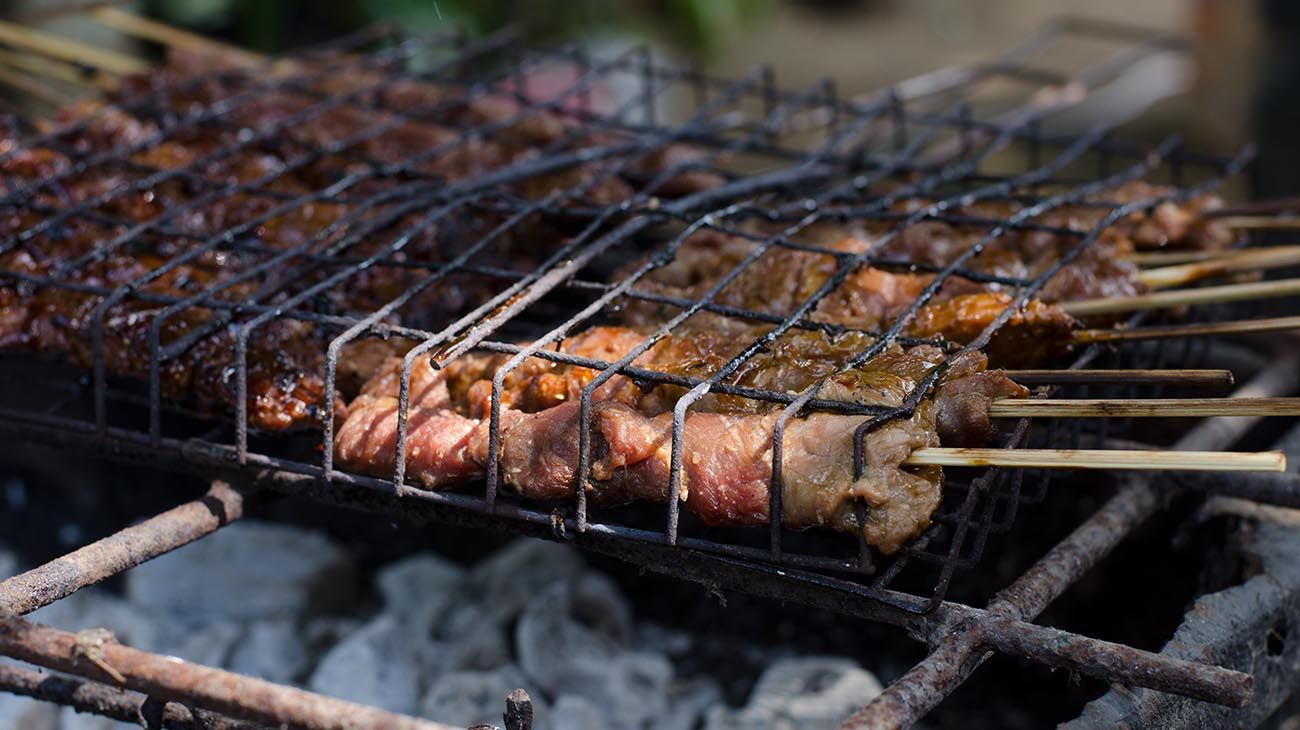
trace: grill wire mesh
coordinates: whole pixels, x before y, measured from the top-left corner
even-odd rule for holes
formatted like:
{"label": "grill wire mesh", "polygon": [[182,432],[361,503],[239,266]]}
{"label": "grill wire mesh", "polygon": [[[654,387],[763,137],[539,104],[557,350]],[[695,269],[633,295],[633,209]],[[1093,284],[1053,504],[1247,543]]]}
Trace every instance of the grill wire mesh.
{"label": "grill wire mesh", "polygon": [[[13,252],[75,224],[104,233],[96,248],[40,274],[6,266],[0,277],[23,292],[68,291],[92,298],[89,378],[43,366],[63,396],[4,408],[4,418],[83,435],[131,459],[177,458],[191,465],[283,470],[429,502],[508,530],[540,525],[678,547],[769,566],[833,574],[859,583],[859,592],[908,611],[928,611],[942,600],[955,573],[978,564],[991,536],[1008,530],[1020,506],[1043,498],[1047,474],[1014,470],[950,470],[933,526],[893,556],[881,556],[862,540],[784,530],[710,529],[680,511],[679,503],[591,509],[581,488],[564,507],[521,500],[504,491],[495,468],[500,422],[499,374],[492,400],[488,479],[478,491],[432,492],[414,487],[405,475],[405,417],[399,419],[397,470],[388,480],[340,471],[318,433],[271,436],[249,428],[249,378],[259,334],[287,322],[309,327],[325,358],[325,393],[340,380],[339,355],[347,344],[371,338],[409,340],[399,399],[402,416],[410,409],[410,367],[421,357],[445,363],[472,351],[514,355],[507,370],[533,357],[615,373],[687,389],[686,402],[710,392],[769,402],[782,409],[772,447],[791,418],[815,411],[870,415],[857,438],[892,419],[906,417],[944,370],[936,369],[901,409],[816,398],[817,388],[791,393],[728,385],[725,377],[787,331],[844,331],[809,317],[820,300],[859,266],[936,274],[933,286],[844,366],[861,364],[891,343],[911,344],[903,324],[951,277],[994,283],[1017,295],[999,325],[1112,223],[1169,199],[1188,198],[1240,172],[1243,159],[1220,159],[1187,152],[1175,137],[1153,146],[1121,141],[1104,125],[1078,135],[1049,130],[1052,113],[1072,103],[1072,91],[1105,83],[1142,59],[1177,49],[1169,39],[1131,37],[1104,27],[1054,24],[996,63],[913,80],[865,98],[843,99],[829,81],[801,91],[784,91],[764,68],[735,81],[658,65],[643,51],[595,60],[578,48],[523,54],[507,34],[472,41],[455,34],[424,39],[361,36],[321,50],[298,69],[216,69],[124,95],[119,107],[155,124],[125,148],[100,151],[69,144],[88,127],[84,120],[27,136],[4,160],[26,149],[50,148],[73,162],[64,172],[31,182],[5,180],[0,208],[34,218],[0,242],[0,253]],[[837,261],[832,278],[786,316],[650,292],[637,284],[672,258],[689,236],[711,230],[750,241],[753,250],[727,276],[737,276],[765,252],[785,249],[827,254]],[[632,367],[632,359],[700,311],[768,327],[722,368],[700,378]],[[926,221],[972,230],[970,249],[944,267],[877,256],[881,243],[854,256],[809,244],[801,234],[819,225],[871,224],[889,230],[880,243]],[[164,394],[167,370],[204,340],[224,331],[235,352],[226,376],[236,412],[231,419],[196,410]],[[556,347],[566,337],[636,302],[666,307],[677,313],[627,357],[612,363],[571,355]],[[992,277],[966,266],[986,243],[1021,231],[1041,231],[1073,241],[1058,264],[1034,278]],[[114,376],[107,355],[112,307],[124,303],[150,307],[146,386]],[[1002,446],[1079,446],[1105,426],[1077,421],[1036,428],[1025,420],[1003,430]],[[367,150],[411,124],[435,124],[449,133],[411,160],[384,159]],[[330,205],[347,210],[295,246],[261,241],[266,225]],[[234,274],[191,283],[182,294],[156,294],[148,286],[209,255],[244,261]],[[124,281],[96,281],[78,273],[115,251],[156,251],[156,265]],[[1076,367],[1104,358],[1144,368],[1196,360],[1173,344],[1107,354],[1097,345],[1080,353]],[[165,184],[183,185],[191,199],[144,221],[121,215],[121,205]],[[341,110],[366,120],[322,146],[294,145],[292,132]],[[563,122],[529,153],[487,162],[475,151],[509,143],[524,125]],[[71,205],[41,203],[80,173],[112,169],[115,183]],[[139,154],[207,134],[222,141],[202,158],[164,167]],[[1034,64],[1070,42],[1109,49],[1100,60],[1069,73]],[[280,160],[253,181],[210,174],[215,163],[258,153]],[[361,308],[341,309],[328,295],[380,275],[395,283]],[[440,101],[431,107],[396,105],[384,94],[414,79],[437,85]],[[294,111],[256,128],[235,126],[239,113],[285,97],[300,102]],[[446,130],[448,114],[475,99],[496,101],[504,116]],[[1095,208],[1102,223],[1088,231],[1048,225],[1041,218],[1066,206]],[[1166,197],[1113,201],[1106,193],[1133,179],[1174,185]],[[569,69],[574,80],[559,92],[532,93],[536,71]],[[196,224],[186,216],[239,201],[257,213]],[[1016,213],[984,218],[967,212],[973,202],[1015,206]],[[6,404],[21,403],[34,383],[9,377]],[[579,475],[589,469],[591,436],[581,420]],[[328,400],[321,402],[325,445],[339,426]],[[291,174],[315,182],[311,189],[287,191],[276,182]],[[684,408],[678,407],[671,443],[679,461]],[[770,515],[781,516],[781,488],[771,488]],[[689,176],[708,176],[710,184],[680,191]],[[697,152],[678,157],[664,153],[682,143]],[[22,368],[21,358],[5,354],[0,366]],[[412,254],[432,240],[429,259]],[[896,203],[924,200],[909,213]],[[669,495],[682,488],[675,470]]]}

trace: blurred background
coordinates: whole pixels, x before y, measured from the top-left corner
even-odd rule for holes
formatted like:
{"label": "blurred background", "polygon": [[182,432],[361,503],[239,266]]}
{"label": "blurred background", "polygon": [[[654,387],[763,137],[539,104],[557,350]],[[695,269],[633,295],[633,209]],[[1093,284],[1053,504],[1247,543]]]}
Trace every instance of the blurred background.
{"label": "blurred background", "polygon": [[[1145,113],[1138,136],[1154,136],[1174,127],[1184,132],[1195,145],[1216,152],[1232,151],[1251,138],[1271,146],[1284,146],[1300,115],[1293,91],[1300,76],[1300,44],[1294,43],[1300,23],[1300,4],[1281,0],[1096,0],[1084,4],[1061,0],[712,0],[332,0],[134,0],[116,5],[256,51],[276,52],[326,40],[375,22],[389,21],[414,34],[456,24],[478,36],[510,25],[522,31],[522,42],[534,46],[579,41],[609,52],[648,43],[663,62],[691,62],[724,76],[736,77],[760,62],[775,66],[781,86],[801,89],[831,76],[845,95],[861,94],[939,67],[987,59],[1018,44],[1051,18],[1070,15],[1187,34],[1197,40],[1195,64],[1153,68],[1116,98],[1091,106],[1089,113],[1130,115],[1181,90],[1191,92]],[[0,1],[0,15],[110,45],[128,42],[58,15],[57,7],[79,4],[44,0]],[[1279,152],[1286,160],[1260,172],[1266,178],[1287,174],[1291,155]],[[1300,187],[1274,182],[1269,189]]]}
{"label": "blurred background", "polygon": [[[783,87],[802,88],[832,76],[842,94],[859,94],[943,66],[986,59],[1017,45],[1049,19],[1067,14],[1188,34],[1198,39],[1195,68],[1171,66],[1151,69],[1142,83],[1129,85],[1122,98],[1092,108],[1094,114],[1117,113],[1113,105],[1140,108],[1182,89],[1193,92],[1176,103],[1161,104],[1143,119],[1150,135],[1176,125],[1200,146],[1222,152],[1292,126],[1291,100],[1267,91],[1291,88],[1300,59],[1300,47],[1292,42],[1300,6],[1283,0],[1094,0],[1085,4],[1063,0],[713,0],[333,0],[138,0],[120,6],[254,50],[272,53],[325,40],[377,21],[392,21],[411,33],[427,32],[454,23],[479,36],[509,25],[521,30],[524,44],[541,45],[578,41],[609,51],[649,43],[662,61],[699,63],[707,70],[734,78],[759,62],[773,64]],[[0,1],[0,13],[64,33],[92,33],[52,10],[66,3],[47,0]],[[99,32],[95,42],[111,45],[122,41]]]}

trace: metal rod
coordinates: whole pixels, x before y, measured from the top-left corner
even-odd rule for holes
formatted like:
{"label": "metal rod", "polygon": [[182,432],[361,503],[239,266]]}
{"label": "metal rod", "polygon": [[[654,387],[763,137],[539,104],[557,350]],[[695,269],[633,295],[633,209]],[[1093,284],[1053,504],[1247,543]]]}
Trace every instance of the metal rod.
{"label": "metal rod", "polygon": [[[938,640],[944,628],[964,622],[976,627],[1005,617],[993,612],[949,602],[941,603],[936,611],[927,615],[919,611],[925,602],[909,595],[795,570],[773,568],[760,563],[702,552],[697,540],[684,540],[677,549],[667,546],[648,532],[641,541],[633,540],[626,530],[615,531],[609,525],[592,525],[587,532],[568,531],[568,538],[577,544],[650,569],[718,588],[739,590],[899,625],[922,639]],[[542,513],[532,520],[525,509],[500,503],[495,517],[460,510],[420,497],[449,496],[407,488],[401,496],[380,492],[379,487],[391,487],[390,483],[372,480],[376,488],[363,488],[361,479],[353,483],[340,474],[333,482],[322,482],[317,474],[294,473],[280,469],[264,469],[252,479],[255,486],[346,507],[424,522],[450,521],[483,528],[508,520],[519,533],[555,540],[550,514]],[[1144,652],[1135,655],[1133,669],[1140,676],[1160,677],[1165,686],[1191,671],[1191,663]],[[1064,655],[1061,660],[1082,673],[1106,678],[1108,669],[1087,657],[1103,654],[1108,643],[1080,636],[1078,646],[1088,647],[1083,658]],[[230,477],[248,479],[254,474],[238,468],[228,459],[218,458],[199,468],[203,453],[195,450],[190,456],[195,469],[228,471]],[[1033,631],[1032,625],[1017,621],[999,624],[991,629],[989,642],[1010,644],[1012,640],[999,638],[997,631]],[[1228,704],[1237,702],[1232,693],[1235,672],[1211,668],[1223,681],[1224,692],[1214,700]],[[943,640],[964,641],[960,634]],[[895,608],[911,603],[916,609]],[[86,444],[98,443],[93,437]]]}
{"label": "metal rod", "polygon": [[1257,502],[1292,508],[1300,508],[1300,474],[1293,473],[1275,474],[1241,474],[1230,480],[1214,477],[1207,473],[1188,473],[1173,475],[1173,481],[1181,488],[1203,491],[1216,495],[1236,497]]}
{"label": "metal rod", "polygon": [[223,482],[214,482],[203,497],[178,506],[35,568],[0,582],[0,611],[22,615],[59,600],[75,592],[198,539],[244,516],[245,494]]}
{"label": "metal rod", "polygon": [[134,649],[111,641],[88,641],[87,632],[76,634],[36,624],[15,616],[0,616],[0,653],[29,663],[107,683],[118,683],[113,675],[122,677],[122,686],[162,700],[190,703],[239,719],[311,730],[451,730],[451,726],[391,713],[285,686]]}
{"label": "metal rod", "polygon": [[266,726],[223,717],[205,711],[189,709],[176,702],[155,703],[146,695],[71,676],[44,673],[15,666],[0,665],[0,690],[74,708],[79,712],[91,713],[123,722],[141,724],[152,722],[148,727],[161,727],[170,730],[265,730]]}
{"label": "metal rod", "polygon": [[[619,539],[592,529],[584,533],[570,532],[570,539],[588,549],[609,554],[651,570],[694,581],[719,589],[737,590],[900,625],[934,643],[955,638],[944,633],[944,627],[963,624],[979,627],[988,642],[1012,655],[1041,660],[1035,654],[1047,650],[1056,665],[1103,679],[1122,678],[1142,687],[1156,685],[1165,690],[1237,707],[1249,699],[1249,676],[1238,672],[1168,657],[1077,634],[1048,629],[987,610],[944,601],[933,614],[924,615],[892,607],[890,603],[905,604],[911,597],[888,590],[890,601],[885,603],[865,597],[863,585],[798,571],[775,569],[749,562],[705,555],[696,550],[653,543],[634,547]],[[337,485],[323,485],[308,476],[266,472],[254,483],[259,487],[322,500],[346,507],[429,521],[429,504],[420,505],[416,500],[377,499]],[[1016,645],[1018,635],[1052,639],[1047,648]],[[1105,658],[1111,652],[1125,657],[1126,667],[1116,671]],[[536,536],[555,539],[549,523],[537,525]]]}
{"label": "metal rod", "polygon": [[1102,678],[1112,683],[1145,687],[1239,708],[1248,705],[1253,693],[1253,680],[1250,674],[1194,662],[1166,671],[1152,672],[1151,667],[1159,665],[1151,653],[1123,645],[1102,642],[1065,631],[1021,621],[994,618],[987,620],[977,634],[983,637],[988,646],[1006,654]]}

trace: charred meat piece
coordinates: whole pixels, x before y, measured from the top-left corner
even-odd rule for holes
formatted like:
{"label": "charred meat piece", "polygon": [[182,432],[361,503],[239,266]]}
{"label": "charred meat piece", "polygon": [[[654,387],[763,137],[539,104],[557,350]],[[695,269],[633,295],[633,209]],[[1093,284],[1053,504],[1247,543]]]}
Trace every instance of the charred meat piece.
{"label": "charred meat piece", "polygon": [[[868,434],[865,471],[859,480],[853,475],[853,434],[870,416],[815,413],[790,420],[783,436],[783,524],[795,528],[823,526],[862,534],[884,552],[892,552],[926,527],[940,497],[941,471],[901,465],[913,450],[942,443],[986,443],[991,436],[987,404],[997,398],[1026,396],[1027,392],[998,372],[984,370],[984,356],[973,353],[952,362],[934,395],[923,397],[911,417],[888,421]],[[682,499],[690,512],[710,525],[754,525],[767,523],[775,427],[782,405],[722,395],[705,397],[683,419]],[[581,391],[599,371],[532,357],[503,379],[501,395],[499,458],[503,483],[530,499],[569,499],[580,479],[577,473]],[[484,477],[488,458],[490,381],[505,358],[471,354],[436,371],[422,358],[413,365],[407,429],[406,472],[430,489],[449,488]],[[582,483],[592,504],[615,504],[633,500],[666,501],[668,495],[673,409],[682,388],[637,382],[618,374],[593,392],[591,416],[591,473]],[[860,367],[840,371],[846,360],[871,341],[855,333],[838,340],[820,332],[801,332],[784,339],[725,382],[786,392],[797,391],[826,379],[818,395],[851,404],[901,407],[929,371],[944,360],[943,352],[928,346],[905,349],[895,345]],[[351,404],[333,445],[340,465],[359,472],[390,476],[394,468],[400,359],[392,361]],[[633,364],[667,374],[704,374],[736,353],[738,333],[709,329],[688,329],[657,342]],[[564,352],[605,362],[619,358],[645,339],[641,332],[621,327],[597,327],[564,341]],[[870,507],[863,523],[856,508],[859,501]]]}

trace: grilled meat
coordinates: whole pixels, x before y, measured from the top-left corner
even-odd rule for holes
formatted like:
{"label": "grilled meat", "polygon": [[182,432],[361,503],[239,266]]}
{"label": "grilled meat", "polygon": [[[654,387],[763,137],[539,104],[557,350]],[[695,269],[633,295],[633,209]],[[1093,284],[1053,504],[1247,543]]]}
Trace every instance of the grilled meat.
{"label": "grilled meat", "polygon": [[[853,434],[868,416],[816,413],[790,420],[783,437],[783,523],[791,527],[829,526],[844,531],[862,531],[869,542],[890,553],[925,527],[940,497],[941,471],[901,466],[912,450],[929,445],[986,443],[992,434],[987,403],[1002,397],[1024,397],[1028,393],[999,372],[985,371],[983,355],[971,353],[952,362],[933,397],[924,397],[912,417],[889,421],[867,436],[866,468],[861,479],[853,479]],[[711,525],[750,525],[767,523],[774,429],[782,405],[729,395],[709,394],[684,417],[682,495],[689,512]],[[499,455],[503,482],[526,497],[549,500],[569,498],[578,482],[579,396],[600,371],[533,357],[502,379]],[[470,355],[434,371],[424,358],[413,363],[407,430],[407,473],[434,490],[484,478],[488,456],[491,380],[505,356]],[[725,384],[794,393],[825,379],[819,397],[864,406],[900,407],[945,355],[935,347],[891,347],[859,367],[843,370],[844,362],[871,342],[858,332],[835,337],[819,332],[788,333],[725,380]],[[683,391],[680,386],[640,383],[618,374],[593,391],[591,418],[591,474],[583,484],[593,505],[667,499],[673,407]],[[351,404],[333,445],[340,465],[356,471],[387,476],[394,468],[400,360],[393,360]],[[668,375],[708,375],[745,343],[737,331],[689,328],[656,343],[633,364]],[[608,363],[621,357],[644,340],[644,335],[629,328],[597,326],[563,342],[563,352]],[[857,500],[870,506],[865,523],[858,521]]]}
{"label": "grilled meat", "polygon": [[[716,305],[785,317],[795,312],[838,273],[845,259],[869,252],[877,258],[937,266],[949,266],[985,236],[985,229],[927,220],[894,233],[887,223],[873,223],[874,230],[823,225],[804,232],[806,248],[772,245],[751,260],[760,244],[746,236],[705,229],[686,239],[670,263],[654,270],[638,284],[637,292],[652,298],[633,301],[621,316],[634,327],[659,323],[678,310],[674,305],[657,303],[654,298],[695,301],[714,289],[744,261],[750,262],[711,298]],[[986,350],[997,364],[1015,365],[1048,362],[1070,350],[1070,332],[1080,324],[1050,303],[1097,297],[1141,294],[1137,267],[1124,258],[1143,241],[1202,247],[1220,247],[1233,240],[1213,222],[1193,222],[1189,218],[1218,204],[1205,196],[1183,206],[1161,205],[1149,216],[1136,216],[1103,232],[1099,238],[1075,254],[1078,237],[1039,230],[1011,230],[990,241],[962,268],[992,277],[1028,280],[1041,276],[1071,253],[1075,256],[1046,282],[1035,301],[995,332]],[[896,273],[860,263],[820,300],[808,317],[815,321],[870,331],[884,331],[910,309],[935,278],[929,273]],[[1012,302],[1004,285],[950,276],[907,324],[902,333],[968,344]],[[1097,209],[1073,206],[1041,217],[1037,222],[1050,228],[1089,231],[1104,213]],[[1009,216],[1014,210],[1005,203],[976,203],[959,212],[984,219]],[[1150,197],[1162,192],[1142,183],[1130,183],[1113,194],[1122,200]]]}
{"label": "grilled meat", "polygon": [[[791,249],[768,249],[711,299],[717,305],[786,317],[793,313],[835,274],[834,256]],[[933,279],[933,275],[894,273],[870,266],[859,266],[823,298],[808,316],[809,320],[872,333],[887,329],[911,307]],[[710,231],[692,237],[671,264],[653,272],[636,287],[640,293],[693,301],[702,297],[755,248],[751,241]],[[1013,301],[1010,295],[994,288],[984,289],[968,281],[951,277],[903,328],[902,334],[920,338],[935,337],[961,344],[972,342]],[[1035,299],[994,333],[985,351],[999,366],[1048,362],[1070,351],[1070,333],[1080,324],[1059,308]],[[632,326],[653,326],[677,311],[674,306],[639,299],[624,309],[619,317]],[[830,245],[829,250],[858,253],[865,244],[861,239],[847,238]],[[717,315],[710,327],[727,327],[728,319]]]}
{"label": "grilled meat", "polygon": [[[836,258],[870,252],[873,257],[939,267],[950,265],[987,235],[988,226],[925,220],[899,230],[889,221],[856,221],[851,224],[817,224],[805,230],[800,241],[826,253],[776,246],[767,251],[723,291],[719,302],[752,309],[767,301],[770,311],[788,310],[803,300],[836,272]],[[1164,202],[1150,214],[1136,214],[1106,230],[1048,282],[1039,296],[1049,302],[1139,293],[1136,267],[1123,259],[1134,250],[1154,245],[1209,249],[1226,248],[1236,240],[1229,229],[1199,214],[1222,205],[1216,197],[1204,195],[1180,205]],[[968,270],[1002,278],[1031,279],[1041,275],[1079,245],[1079,237],[1048,230],[1011,229],[983,244],[983,249],[962,267]],[[650,283],[663,286],[667,292],[706,290],[754,250],[756,242],[705,228],[686,241],[672,262],[654,272]],[[1039,228],[1089,232],[1109,212],[1108,208],[1068,205],[1032,219]],[[980,201],[948,212],[976,220],[1003,220],[1017,212],[1017,206],[1002,202]],[[1140,182],[1130,182],[1105,195],[1106,199],[1124,202],[1155,197],[1168,191]],[[980,285],[956,278],[945,286],[945,293],[954,295],[999,285]],[[899,214],[910,212],[927,201],[907,201],[897,204]]]}
{"label": "grilled meat", "polygon": [[[377,72],[324,73],[328,59],[277,66],[269,79],[236,67],[217,75],[189,59],[124,82],[121,97],[151,93],[157,102],[130,114],[112,98],[67,109],[62,121],[80,123],[48,147],[24,147],[14,132],[0,135],[0,348],[58,353],[85,367],[93,362],[92,331],[104,293],[130,286],[130,293],[103,311],[104,359],[108,372],[140,378],[149,375],[151,329],[160,320],[159,345],[166,352],[160,382],[164,396],[223,408],[235,404],[234,327],[248,318],[193,302],[158,320],[170,302],[203,295],[214,303],[277,305],[338,271],[338,264],[311,260],[315,253],[357,260],[382,254],[387,263],[358,270],[327,291],[295,306],[331,314],[366,314],[385,304],[464,250],[464,241],[490,240],[481,257],[503,267],[531,267],[553,242],[563,241],[574,223],[536,215],[490,238],[505,217],[486,206],[451,207],[433,223],[425,219],[440,185],[535,160],[544,151],[557,153],[627,141],[612,134],[589,135],[563,114],[525,110],[490,93],[472,98],[462,89],[387,78]],[[249,425],[274,432],[315,423],[321,407],[341,404],[323,390],[324,351],[335,330],[279,318],[254,332],[248,346]],[[596,161],[503,182],[502,192],[535,199],[579,184],[587,191],[572,202],[605,205],[626,199],[641,179],[690,162],[697,152],[675,147],[612,160],[623,168]],[[434,329],[500,289],[492,278],[458,273],[441,278],[391,318]],[[720,182],[716,176],[688,171],[667,177],[662,194],[686,194]],[[224,108],[219,123],[174,125],[182,115]],[[342,369],[356,379],[370,375],[350,362],[371,343],[346,349]],[[302,251],[261,272],[252,271],[279,253],[302,247]],[[83,160],[107,153],[113,160],[88,166]],[[321,100],[348,94],[347,104]],[[162,224],[137,232],[136,224]],[[277,87],[257,91],[268,79]],[[59,213],[81,205],[76,215]]]}

